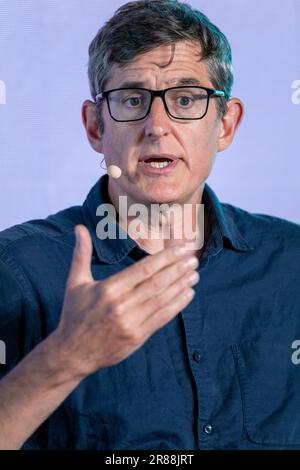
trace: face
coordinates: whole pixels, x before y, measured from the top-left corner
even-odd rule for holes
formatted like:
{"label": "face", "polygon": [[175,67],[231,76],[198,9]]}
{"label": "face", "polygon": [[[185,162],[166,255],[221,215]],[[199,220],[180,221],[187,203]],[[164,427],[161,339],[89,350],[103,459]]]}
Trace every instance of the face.
{"label": "face", "polygon": [[[121,195],[127,195],[132,202],[147,203],[177,203],[200,202],[204,183],[211,171],[217,151],[224,149],[229,143],[221,142],[224,132],[223,121],[217,118],[217,98],[210,100],[208,111],[204,118],[197,120],[177,120],[166,113],[162,99],[157,96],[152,103],[150,114],[141,121],[131,122],[116,122],[110,116],[106,101],[104,103],[102,112],[105,129],[97,144],[97,150],[105,155],[106,165],[118,165],[122,170],[122,176],[117,179],[109,178],[109,192],[112,200]],[[111,75],[105,86],[106,90],[123,87],[125,82],[141,82],[141,87],[157,90],[177,86],[180,79],[191,78],[197,80],[198,84],[213,89],[205,63],[199,60],[199,45],[183,41],[175,44],[174,58],[170,63],[172,49],[170,45],[158,47],[149,52],[139,56],[129,64],[123,67],[113,66]],[[147,155],[156,156],[169,155],[175,160],[167,171],[152,171],[147,164],[140,162]]]}

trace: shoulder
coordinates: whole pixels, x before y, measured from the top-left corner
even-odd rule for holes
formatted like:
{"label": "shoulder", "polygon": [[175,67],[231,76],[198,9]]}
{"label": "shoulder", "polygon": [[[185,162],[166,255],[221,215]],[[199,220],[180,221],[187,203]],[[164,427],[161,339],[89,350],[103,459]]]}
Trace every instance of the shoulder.
{"label": "shoulder", "polygon": [[[0,233],[0,276],[1,282],[5,283],[9,273],[13,276],[22,290],[28,296],[33,294],[33,288],[37,286],[42,290],[57,283],[59,279],[63,279],[68,271],[72,256],[73,249],[75,242],[75,236],[74,229],[77,224],[84,223],[81,208],[76,206],[61,211],[44,219],[39,219],[33,220],[8,228]],[[45,285],[44,279],[48,279]]]}
{"label": "shoulder", "polygon": [[0,258],[5,252],[13,253],[25,247],[31,247],[38,250],[40,244],[45,245],[53,243],[69,243],[73,244],[74,236],[74,229],[76,224],[84,223],[80,206],[74,206],[61,211],[55,214],[51,215],[44,219],[34,219],[8,228],[0,232]]}
{"label": "shoulder", "polygon": [[285,219],[270,215],[249,212],[238,207],[225,203],[221,203],[226,217],[233,221],[242,235],[248,240],[251,245],[256,246],[261,243],[268,241],[271,243],[274,242],[286,244],[294,247],[298,246],[300,249],[300,225],[294,222]]}

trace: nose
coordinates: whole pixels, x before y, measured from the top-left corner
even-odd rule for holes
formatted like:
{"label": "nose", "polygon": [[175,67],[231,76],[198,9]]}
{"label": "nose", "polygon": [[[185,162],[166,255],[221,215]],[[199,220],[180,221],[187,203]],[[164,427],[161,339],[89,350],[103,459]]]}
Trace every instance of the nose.
{"label": "nose", "polygon": [[159,138],[163,136],[163,135],[167,135],[170,131],[170,125],[171,123],[170,118],[167,113],[162,99],[161,97],[155,97],[152,102],[150,112],[146,119],[145,130],[146,136],[153,138]]}

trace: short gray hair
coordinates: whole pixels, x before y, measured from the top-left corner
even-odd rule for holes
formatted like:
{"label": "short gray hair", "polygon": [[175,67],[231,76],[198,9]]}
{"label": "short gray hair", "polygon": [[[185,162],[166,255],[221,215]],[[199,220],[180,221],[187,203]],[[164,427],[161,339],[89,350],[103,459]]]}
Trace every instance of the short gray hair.
{"label": "short gray hair", "polygon": [[[226,37],[201,11],[193,9],[190,5],[176,0],[137,0],[125,4],[118,9],[110,20],[105,23],[98,32],[89,47],[88,75],[91,94],[95,102],[97,93],[104,90],[105,85],[110,77],[111,69],[114,64],[123,65],[128,64],[139,55],[150,51],[158,46],[172,44],[184,40],[199,43],[199,60],[206,60],[209,76],[214,87],[225,91],[225,98],[219,98],[217,102],[218,116],[223,117],[227,110],[227,101],[230,97],[234,78],[233,73],[231,47]],[[104,126],[101,114],[101,102],[96,105],[96,116],[100,131],[104,132]]]}

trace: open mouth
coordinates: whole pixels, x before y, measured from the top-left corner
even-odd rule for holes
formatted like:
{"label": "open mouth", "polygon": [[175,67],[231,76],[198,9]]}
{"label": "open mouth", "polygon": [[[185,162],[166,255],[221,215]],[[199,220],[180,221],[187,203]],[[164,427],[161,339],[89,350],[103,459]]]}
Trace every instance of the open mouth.
{"label": "open mouth", "polygon": [[142,156],[139,160],[139,168],[144,174],[148,176],[153,177],[161,175],[170,176],[173,172],[181,160],[182,159],[175,155],[164,153],[158,154],[150,154]]}
{"label": "open mouth", "polygon": [[159,168],[161,169],[166,167],[170,165],[174,160],[164,157],[151,157],[147,159],[142,162],[152,167],[153,168]]}

